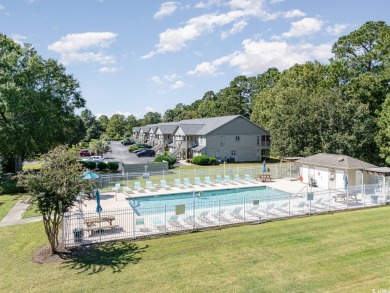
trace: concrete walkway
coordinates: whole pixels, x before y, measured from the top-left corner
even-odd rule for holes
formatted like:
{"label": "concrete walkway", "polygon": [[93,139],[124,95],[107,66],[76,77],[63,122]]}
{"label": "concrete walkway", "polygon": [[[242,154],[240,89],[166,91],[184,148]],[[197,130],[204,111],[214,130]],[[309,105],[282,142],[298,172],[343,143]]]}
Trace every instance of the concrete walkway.
{"label": "concrete walkway", "polygon": [[3,219],[0,223],[0,227],[8,226],[10,225],[21,224],[39,221],[42,220],[42,216],[23,219],[22,218],[22,217],[24,213],[27,209],[29,205],[30,204],[23,202],[25,201],[18,201],[11,209],[9,212]]}

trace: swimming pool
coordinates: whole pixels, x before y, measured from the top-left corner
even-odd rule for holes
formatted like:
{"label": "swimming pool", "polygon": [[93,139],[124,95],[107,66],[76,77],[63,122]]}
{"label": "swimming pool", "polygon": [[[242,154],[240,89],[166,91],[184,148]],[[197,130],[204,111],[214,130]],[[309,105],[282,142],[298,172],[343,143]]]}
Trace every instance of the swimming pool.
{"label": "swimming pool", "polygon": [[263,186],[259,187],[235,188],[219,190],[213,190],[198,192],[188,192],[168,195],[148,196],[128,199],[129,204],[137,215],[150,215],[177,211],[177,209],[188,210],[209,209],[221,207],[237,206],[243,204],[258,204],[269,201],[286,200],[290,194],[279,190]]}

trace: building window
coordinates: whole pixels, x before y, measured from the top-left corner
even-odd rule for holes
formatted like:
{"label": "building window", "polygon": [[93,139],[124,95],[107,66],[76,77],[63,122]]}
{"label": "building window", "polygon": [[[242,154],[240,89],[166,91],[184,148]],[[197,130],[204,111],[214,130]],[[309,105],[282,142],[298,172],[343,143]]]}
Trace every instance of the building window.
{"label": "building window", "polygon": [[259,147],[260,143],[260,136],[257,136],[257,144]]}
{"label": "building window", "polygon": [[232,156],[235,156],[236,155],[236,151],[234,150],[232,150],[231,153]]}
{"label": "building window", "polygon": [[235,139],[236,141],[240,141],[240,136],[236,136]]}
{"label": "building window", "polygon": [[222,140],[220,143],[221,148],[222,147],[224,147],[224,144]]}

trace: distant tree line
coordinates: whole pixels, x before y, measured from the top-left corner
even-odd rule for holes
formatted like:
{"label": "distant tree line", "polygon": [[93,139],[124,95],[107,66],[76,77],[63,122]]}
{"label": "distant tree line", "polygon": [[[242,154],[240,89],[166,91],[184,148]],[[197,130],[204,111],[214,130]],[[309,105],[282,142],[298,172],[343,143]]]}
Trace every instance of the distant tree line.
{"label": "distant tree line", "polygon": [[241,75],[233,79],[228,86],[216,93],[209,91],[189,105],[180,103],[162,115],[157,112],[147,112],[141,120],[132,115],[126,116],[119,114],[96,117],[89,109],[84,109],[79,116],[73,110],[85,107],[85,101],[81,96],[78,83],[71,75],[67,75],[63,66],[51,59],[43,60],[30,45],[20,46],[5,36],[0,35],[0,147],[1,165],[9,171],[29,156],[46,152],[54,146],[64,143],[72,144],[82,140],[89,141],[102,137],[116,139],[132,136],[133,127],[189,119],[240,114],[270,131],[272,142],[271,155],[276,156],[306,156],[321,152],[345,154],[380,165],[390,164],[390,52],[390,28],[384,21],[368,22],[348,35],[339,38],[332,48],[333,57],[328,64],[312,62],[296,65],[282,72],[273,67],[256,76],[249,77]]}

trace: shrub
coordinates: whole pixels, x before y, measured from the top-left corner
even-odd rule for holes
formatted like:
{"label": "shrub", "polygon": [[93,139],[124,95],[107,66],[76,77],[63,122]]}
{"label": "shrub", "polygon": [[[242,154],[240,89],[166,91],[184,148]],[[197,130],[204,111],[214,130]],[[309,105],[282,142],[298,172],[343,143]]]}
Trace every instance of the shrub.
{"label": "shrub", "polygon": [[100,170],[104,170],[108,168],[108,164],[105,162],[98,162],[97,164],[97,168]]}
{"label": "shrub", "polygon": [[140,147],[136,145],[133,145],[129,147],[128,151],[130,152],[134,152],[134,151],[139,149]]}
{"label": "shrub", "polygon": [[157,157],[156,157],[154,161],[155,162],[160,162],[167,161],[168,163],[168,168],[172,168],[172,166],[176,163],[176,159],[170,156],[162,155]]}
{"label": "shrub", "polygon": [[25,191],[24,187],[20,186],[17,185],[17,180],[13,178],[9,177],[3,177],[5,178],[0,178],[0,194],[13,194],[18,193],[25,192]]}
{"label": "shrub", "polygon": [[216,158],[214,157],[209,157],[205,155],[200,155],[193,158],[192,161],[193,164],[205,166],[206,165],[211,165],[216,164]]}
{"label": "shrub", "polygon": [[85,161],[84,164],[85,162],[84,166],[88,169],[92,170],[96,168],[96,162],[90,161]]}
{"label": "shrub", "polygon": [[119,163],[117,162],[108,162],[107,165],[108,165],[108,169],[112,171],[117,171],[119,168]]}

